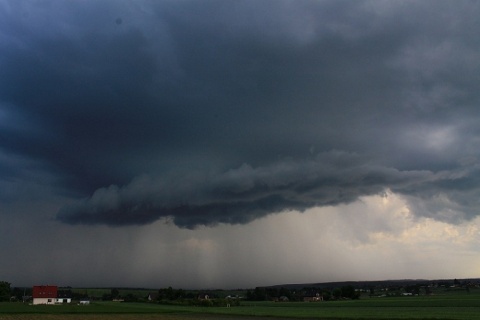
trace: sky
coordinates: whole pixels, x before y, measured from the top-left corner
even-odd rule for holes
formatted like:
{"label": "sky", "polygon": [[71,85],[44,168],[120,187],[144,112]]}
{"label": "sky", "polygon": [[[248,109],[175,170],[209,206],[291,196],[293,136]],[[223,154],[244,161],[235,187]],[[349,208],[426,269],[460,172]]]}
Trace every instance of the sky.
{"label": "sky", "polygon": [[0,0],[0,279],[18,287],[45,284],[80,287],[217,288],[245,288],[281,284],[356,280],[480,278],[480,37],[480,1],[326,1],[298,0],[252,1],[42,0],[20,1]]}

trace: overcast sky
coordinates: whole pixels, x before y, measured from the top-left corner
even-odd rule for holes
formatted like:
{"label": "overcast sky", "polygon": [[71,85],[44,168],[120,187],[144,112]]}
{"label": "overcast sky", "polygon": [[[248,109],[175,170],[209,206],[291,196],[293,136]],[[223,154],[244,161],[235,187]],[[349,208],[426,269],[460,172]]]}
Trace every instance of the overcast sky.
{"label": "overcast sky", "polygon": [[195,288],[242,288],[285,283],[416,278],[434,279],[479,277],[480,247],[480,2],[472,1],[131,1],[122,0],[82,1],[0,1],[0,275],[0,279],[18,286],[39,284]]}

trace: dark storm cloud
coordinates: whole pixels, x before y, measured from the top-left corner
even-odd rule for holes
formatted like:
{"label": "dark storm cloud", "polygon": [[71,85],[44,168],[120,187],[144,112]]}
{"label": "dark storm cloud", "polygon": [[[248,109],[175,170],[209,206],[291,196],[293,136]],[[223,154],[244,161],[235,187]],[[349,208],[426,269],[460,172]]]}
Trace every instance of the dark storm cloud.
{"label": "dark storm cloud", "polygon": [[[216,1],[198,2],[75,2],[69,6],[55,1],[29,5],[4,2],[1,15],[0,146],[2,153],[30,159],[57,179],[56,187],[83,200],[61,209],[57,219],[69,223],[125,225],[149,223],[163,217],[189,228],[200,224],[245,223],[273,212],[345,203],[390,189],[426,203],[440,195],[466,216],[475,215],[473,199],[477,194],[478,121],[479,77],[478,4],[464,1],[446,2],[290,1],[225,3]],[[12,164],[1,158],[0,171]],[[417,214],[433,212],[424,205]]]}
{"label": "dark storm cloud", "polygon": [[177,226],[192,228],[198,225],[214,225],[218,223],[245,223],[269,214],[286,210],[303,210],[317,206],[332,206],[353,202],[360,196],[380,194],[388,187],[400,191],[437,180],[451,179],[449,175],[441,174],[437,175],[424,171],[399,171],[395,169],[376,166],[361,159],[355,155],[338,152],[331,152],[319,155],[312,159],[300,161],[283,161],[268,167],[253,168],[247,164],[219,175],[199,175],[179,180],[164,181],[143,177],[122,188],[113,185],[96,191],[91,198],[65,208],[59,214],[59,220],[69,223],[82,223],[91,224],[102,223],[116,225],[149,223],[162,218],[171,217]]}

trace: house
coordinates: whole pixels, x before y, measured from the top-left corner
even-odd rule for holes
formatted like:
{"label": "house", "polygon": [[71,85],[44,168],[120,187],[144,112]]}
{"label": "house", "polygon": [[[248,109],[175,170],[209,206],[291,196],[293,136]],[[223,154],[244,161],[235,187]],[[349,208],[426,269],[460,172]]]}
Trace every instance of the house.
{"label": "house", "polygon": [[44,304],[49,304],[49,305],[65,303],[71,303],[72,298],[71,290],[58,290],[58,286],[51,286],[47,285],[45,286],[33,286],[32,294],[33,300],[33,305]]}
{"label": "house", "polygon": [[58,290],[57,295],[56,303],[71,303],[72,297],[72,291],[70,290]]}
{"label": "house", "polygon": [[51,286],[47,285],[45,286],[33,286],[32,295],[33,299],[33,303],[34,305],[43,304],[55,304],[56,302],[58,291],[58,287],[56,286]]}
{"label": "house", "polygon": [[303,299],[304,302],[318,302],[323,301],[323,295],[319,294],[321,293],[310,294],[312,293],[305,295]]}
{"label": "house", "polygon": [[202,293],[198,295],[198,300],[209,300],[210,298],[208,294],[206,293]]}
{"label": "house", "polygon": [[147,297],[147,300],[150,301],[157,301],[159,298],[159,294],[157,293],[149,293]]}

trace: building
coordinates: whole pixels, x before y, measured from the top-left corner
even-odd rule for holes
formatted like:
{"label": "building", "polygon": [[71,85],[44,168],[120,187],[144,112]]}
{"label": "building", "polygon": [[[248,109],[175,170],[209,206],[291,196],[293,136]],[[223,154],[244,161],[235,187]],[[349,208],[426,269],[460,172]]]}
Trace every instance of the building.
{"label": "building", "polygon": [[304,302],[318,302],[323,301],[323,295],[322,295],[319,293],[313,293],[315,294],[310,293],[310,294],[305,295],[303,299]]}
{"label": "building", "polygon": [[158,301],[159,297],[159,294],[154,292],[153,293],[149,293],[147,297],[147,300],[150,301]]}
{"label": "building", "polygon": [[57,302],[58,288],[57,286],[51,286],[48,285],[44,286],[33,286],[32,295],[33,299],[33,303],[34,305],[43,304],[54,304]]}
{"label": "building", "polygon": [[56,303],[62,304],[63,303],[71,303],[72,297],[72,291],[68,289],[59,290],[61,289],[59,289],[57,293],[57,296]]}
{"label": "building", "polygon": [[59,290],[57,286],[45,285],[47,286],[33,286],[32,295],[34,305],[43,304],[53,305],[54,304],[71,303],[72,297],[71,290]]}

